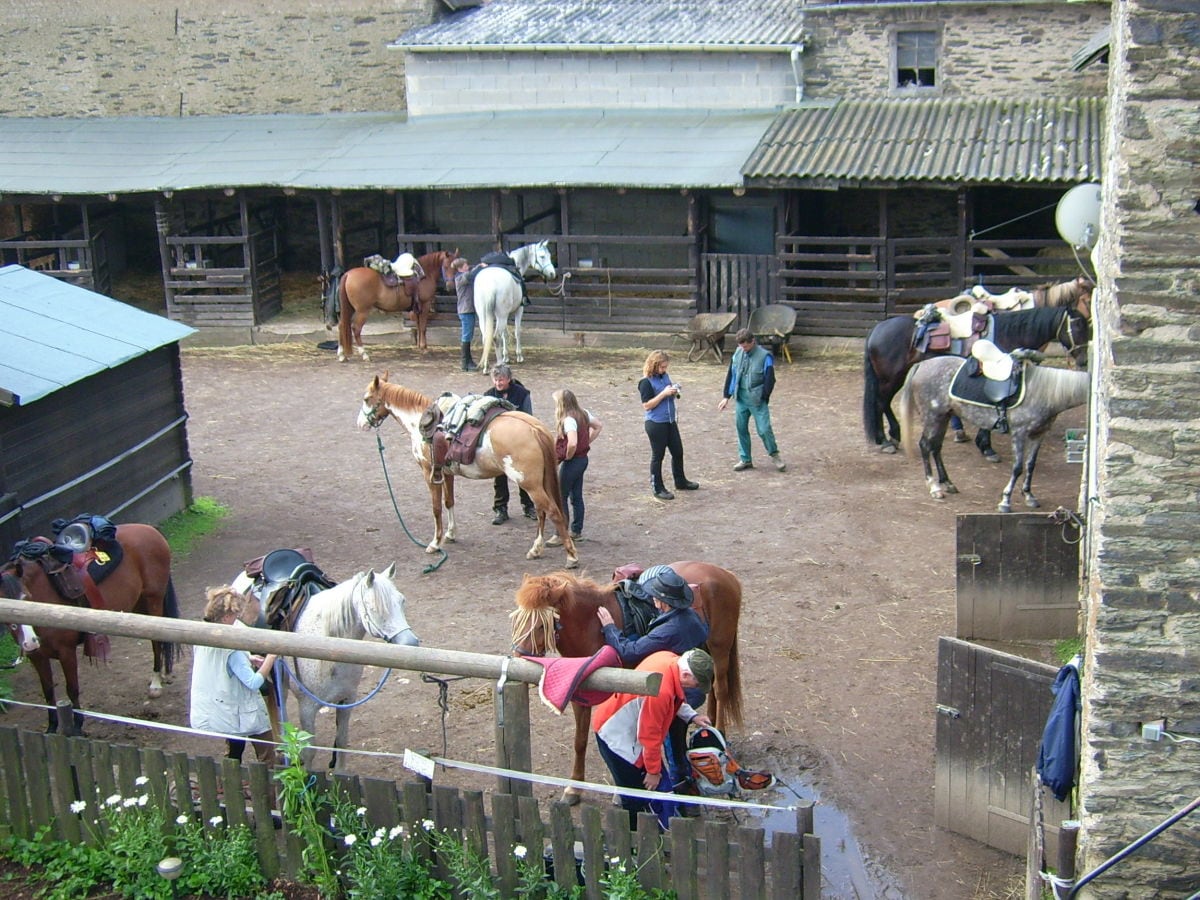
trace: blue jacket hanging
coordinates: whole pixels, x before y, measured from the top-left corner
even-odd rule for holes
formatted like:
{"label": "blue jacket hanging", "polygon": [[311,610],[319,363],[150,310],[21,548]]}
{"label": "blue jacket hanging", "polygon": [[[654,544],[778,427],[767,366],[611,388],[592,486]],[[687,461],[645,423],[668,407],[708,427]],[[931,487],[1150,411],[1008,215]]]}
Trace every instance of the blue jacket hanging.
{"label": "blue jacket hanging", "polygon": [[1075,784],[1079,753],[1077,716],[1080,709],[1079,657],[1077,656],[1060,669],[1051,688],[1055,698],[1044,729],[1037,762],[1037,770],[1042,782],[1050,788],[1057,800],[1062,801],[1068,797]]}

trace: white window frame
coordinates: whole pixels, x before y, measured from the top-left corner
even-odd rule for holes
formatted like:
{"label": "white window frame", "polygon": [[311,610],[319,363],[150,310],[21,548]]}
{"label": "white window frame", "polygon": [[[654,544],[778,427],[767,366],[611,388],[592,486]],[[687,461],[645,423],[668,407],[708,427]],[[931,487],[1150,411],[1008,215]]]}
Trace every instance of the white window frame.
{"label": "white window frame", "polygon": [[[925,96],[941,94],[944,80],[942,65],[943,27],[940,23],[908,23],[892,26],[889,30],[889,93],[894,96],[911,96],[918,94]],[[931,62],[933,65],[917,65],[917,69],[932,69],[934,78],[933,85],[915,85],[901,86],[899,79],[901,56],[900,44],[903,36],[915,34],[930,35],[933,44],[932,48],[918,48],[918,52],[924,50],[932,59],[917,58],[917,64]]]}

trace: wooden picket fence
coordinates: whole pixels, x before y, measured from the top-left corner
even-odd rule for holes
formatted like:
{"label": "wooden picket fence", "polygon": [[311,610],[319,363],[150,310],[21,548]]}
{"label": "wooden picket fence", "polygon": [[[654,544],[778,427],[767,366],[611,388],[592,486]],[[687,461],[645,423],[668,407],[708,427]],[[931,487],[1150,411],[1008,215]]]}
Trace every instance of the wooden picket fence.
{"label": "wooden picket fence", "polygon": [[[613,806],[582,805],[577,826],[570,807],[558,801],[550,806],[546,822],[535,798],[489,792],[490,816],[483,792],[413,781],[401,783],[346,774],[313,773],[318,791],[336,787],[352,804],[366,808],[365,820],[373,827],[418,826],[425,820],[461,835],[470,847],[489,859],[498,885],[506,897],[515,896],[517,881],[514,847],[545,848],[547,859],[571,861],[553,865],[552,879],[564,887],[584,883],[588,898],[601,898],[600,880],[607,858],[633,861],[643,887],[672,890],[683,900],[706,898],[817,900],[820,896],[820,840],[814,835],[811,803],[798,808],[796,833],[775,832],[768,847],[764,829],[696,818],[675,818],[668,833],[660,835],[652,817],[644,814],[639,829],[630,832],[626,812]],[[274,783],[266,766],[104,742],[0,727],[0,808],[9,833],[29,838],[45,825],[55,839],[78,843],[89,840],[69,806],[77,800],[146,793],[163,806],[167,819],[198,812],[205,821],[220,815],[231,826],[246,825],[254,831],[260,865],[268,878],[297,874],[304,841],[274,812]],[[245,798],[244,802],[225,803],[229,796]],[[146,788],[134,783],[144,775]]]}

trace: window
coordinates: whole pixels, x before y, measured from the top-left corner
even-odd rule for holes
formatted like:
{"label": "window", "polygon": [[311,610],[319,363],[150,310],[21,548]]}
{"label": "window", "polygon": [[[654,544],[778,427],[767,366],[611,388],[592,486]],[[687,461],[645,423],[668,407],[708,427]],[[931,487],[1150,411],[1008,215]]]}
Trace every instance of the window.
{"label": "window", "polygon": [[937,84],[937,69],[940,34],[935,31],[897,31],[895,35],[895,76],[894,87],[899,88],[934,88]]}

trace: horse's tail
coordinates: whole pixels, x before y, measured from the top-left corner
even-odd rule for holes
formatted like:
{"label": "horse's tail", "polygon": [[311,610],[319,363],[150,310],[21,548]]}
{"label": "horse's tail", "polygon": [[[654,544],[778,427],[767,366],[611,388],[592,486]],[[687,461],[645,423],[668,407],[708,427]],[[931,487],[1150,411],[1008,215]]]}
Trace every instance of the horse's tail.
{"label": "horse's tail", "polygon": [[[180,618],[180,611],[177,594],[171,576],[168,575],[166,590],[164,594],[163,611],[163,616],[176,619]],[[160,646],[163,672],[164,676],[172,674],[174,663],[178,653],[177,645],[173,642],[161,642]]]}
{"label": "horse's tail", "polygon": [[740,728],[743,723],[743,697],[740,673],[740,661],[738,647],[738,638],[736,632],[729,650],[727,664],[727,681],[728,693],[721,707],[723,723],[734,728]]}
{"label": "horse's tail", "polygon": [[555,444],[553,436],[543,428],[537,430],[537,437],[544,459],[551,463],[543,466],[543,475],[542,484],[543,488],[549,495],[552,501],[566,520],[566,512],[563,503],[557,465],[553,462],[555,458]]}
{"label": "horse's tail", "polygon": [[342,275],[339,280],[337,289],[340,312],[338,323],[339,344],[343,355],[348,359],[352,353],[351,320],[353,313],[346,288],[347,273]]}
{"label": "horse's tail", "polygon": [[901,427],[901,446],[907,455],[916,456],[919,452],[915,436],[924,432],[918,420],[918,412],[912,384],[922,366],[920,362],[911,368],[897,397]]}
{"label": "horse's tail", "polygon": [[879,401],[880,385],[872,360],[869,339],[864,344],[864,382],[862,412],[864,433],[869,444],[880,445],[884,442],[883,423],[883,416]]}

